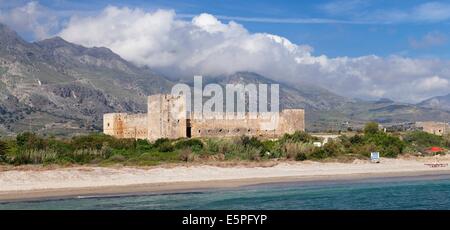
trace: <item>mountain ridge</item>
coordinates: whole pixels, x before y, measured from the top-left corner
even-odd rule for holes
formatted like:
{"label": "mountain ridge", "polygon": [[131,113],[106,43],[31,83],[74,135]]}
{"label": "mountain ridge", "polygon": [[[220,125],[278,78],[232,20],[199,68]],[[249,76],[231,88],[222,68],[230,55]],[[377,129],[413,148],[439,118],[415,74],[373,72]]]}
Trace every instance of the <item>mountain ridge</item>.
{"label": "mountain ridge", "polygon": [[[59,37],[52,38],[30,43],[25,41],[14,31],[0,23],[0,86],[0,134],[12,134],[25,131],[32,131],[46,134],[65,135],[102,129],[102,117],[104,113],[117,112],[137,113],[147,111],[146,96],[157,93],[168,93],[174,84],[181,82],[181,78],[167,77],[147,67],[139,67],[125,60],[106,47],[94,47],[90,48],[68,42]],[[373,102],[347,98],[311,84],[295,84],[275,81],[254,72],[242,71],[228,75],[210,76],[205,78],[205,83],[217,83],[222,85],[230,83],[249,83],[280,84],[280,102],[282,108],[304,108],[306,112],[306,122],[308,130],[316,131],[344,129],[343,123],[360,126],[365,122],[373,120],[389,123],[423,120],[450,120],[450,112],[417,104],[398,103],[388,99],[382,99]]]}

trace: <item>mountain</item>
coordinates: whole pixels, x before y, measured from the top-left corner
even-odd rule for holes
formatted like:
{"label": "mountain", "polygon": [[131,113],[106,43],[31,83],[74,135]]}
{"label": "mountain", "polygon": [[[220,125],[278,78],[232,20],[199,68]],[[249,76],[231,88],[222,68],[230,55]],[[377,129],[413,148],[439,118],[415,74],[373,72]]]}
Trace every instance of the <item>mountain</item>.
{"label": "mountain", "polygon": [[443,110],[450,111],[450,94],[446,94],[448,95],[442,96],[432,97],[432,98],[425,100],[419,103],[417,105],[425,108],[429,108]]}
{"label": "mountain", "polygon": [[[29,130],[47,135],[72,135],[83,132],[102,129],[102,117],[104,113],[117,112],[139,113],[147,110],[146,97],[152,94],[169,92],[172,86],[181,79],[171,75],[172,80],[146,67],[139,67],[125,60],[107,48],[101,47],[88,48],[68,42],[58,37],[32,43],[25,41],[7,26],[0,24],[0,135],[12,134]],[[239,72],[229,75],[204,77],[204,84],[215,83],[222,85],[230,83],[280,84],[280,108],[304,108],[306,113],[306,130],[317,131],[344,129],[349,126],[360,128],[365,122],[373,120],[386,124],[424,120],[450,120],[450,112],[438,107],[427,106],[426,101],[417,105],[395,102],[389,99],[381,99],[377,101],[366,101],[346,98],[314,85],[302,83],[277,82],[253,72]],[[444,98],[439,100],[443,106]]]}
{"label": "mountain", "polygon": [[308,130],[316,130],[324,128],[325,123],[335,122],[337,120],[341,121],[345,120],[346,115],[338,111],[353,101],[349,99],[335,94],[325,89],[313,85],[303,84],[295,86],[292,86],[288,84],[274,81],[256,73],[250,72],[238,72],[234,74],[212,77],[208,77],[206,83],[216,83],[223,86],[226,84],[279,84],[280,94],[280,109],[289,108],[301,108],[305,109],[306,124]]}
{"label": "mountain", "polygon": [[153,93],[164,92],[172,86],[173,82],[147,68],[140,68],[128,62],[110,50],[102,47],[88,48],[70,43],[58,37],[33,43],[29,43],[20,38],[16,33],[4,25],[0,25],[0,133],[19,132],[29,130],[46,133],[65,134],[69,132],[77,132],[85,130],[101,130],[101,121],[103,113],[112,112],[146,112],[146,96]]}

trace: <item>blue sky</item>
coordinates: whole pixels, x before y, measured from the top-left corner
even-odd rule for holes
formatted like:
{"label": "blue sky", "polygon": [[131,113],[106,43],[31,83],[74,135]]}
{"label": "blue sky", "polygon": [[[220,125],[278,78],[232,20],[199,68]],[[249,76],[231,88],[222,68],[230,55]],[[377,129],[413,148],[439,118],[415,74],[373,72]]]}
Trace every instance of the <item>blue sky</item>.
{"label": "blue sky", "polygon": [[302,1],[234,0],[211,1],[189,0],[154,1],[132,0],[125,1],[85,0],[72,1],[66,0],[0,0],[0,22],[5,23],[29,41],[39,40],[54,36],[60,36],[68,41],[89,47],[102,46],[109,48],[125,59],[137,65],[147,66],[167,75],[191,77],[195,75],[213,76],[241,71],[252,71],[273,79],[296,83],[303,82],[313,83],[343,96],[367,99],[388,98],[404,102],[417,102],[434,96],[445,95],[450,92],[450,7],[450,1],[396,0],[335,0]]}
{"label": "blue sky", "polygon": [[[97,12],[109,5],[153,10],[160,9],[174,9],[179,16],[188,18],[204,12],[213,14],[226,23],[230,18],[244,25],[250,32],[264,32],[271,33],[286,37],[292,42],[298,44],[308,44],[314,47],[315,54],[325,54],[331,57],[342,56],[357,56],[373,54],[381,56],[394,55],[429,58],[450,58],[450,53],[446,52],[450,47],[448,40],[450,25],[450,12],[445,12],[446,7],[450,9],[450,2],[444,1],[396,0],[371,0],[327,1],[323,0],[315,1],[283,1],[251,0],[241,1],[233,0],[217,1],[185,0],[181,1],[175,0],[168,1],[156,0],[152,1],[136,0],[123,1],[87,0],[72,1],[66,0],[40,0],[40,4],[47,7],[70,15],[76,12],[88,14]],[[14,7],[26,1],[0,1],[3,9]],[[427,18],[417,11],[420,7],[424,8],[423,14],[430,14]],[[318,23],[313,22],[318,19]]]}

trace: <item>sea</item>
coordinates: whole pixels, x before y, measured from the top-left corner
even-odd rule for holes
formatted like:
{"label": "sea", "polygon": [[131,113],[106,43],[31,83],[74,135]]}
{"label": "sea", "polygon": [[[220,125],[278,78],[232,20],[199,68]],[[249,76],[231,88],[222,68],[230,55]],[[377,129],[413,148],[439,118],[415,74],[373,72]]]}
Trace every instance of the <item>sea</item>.
{"label": "sea", "polygon": [[431,176],[387,178],[310,182],[297,182],[264,184],[228,189],[211,189],[165,193],[133,194],[125,194],[110,196],[81,196],[28,201],[10,202],[0,203],[0,209],[27,210],[127,210],[262,210],[450,210],[450,175],[434,175]]}

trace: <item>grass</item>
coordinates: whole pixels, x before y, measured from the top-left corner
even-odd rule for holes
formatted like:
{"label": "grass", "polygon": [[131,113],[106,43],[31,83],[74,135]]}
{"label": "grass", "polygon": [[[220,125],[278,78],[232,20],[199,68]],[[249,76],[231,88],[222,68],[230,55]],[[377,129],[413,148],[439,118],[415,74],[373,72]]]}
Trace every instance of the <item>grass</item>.
{"label": "grass", "polygon": [[396,157],[404,153],[412,153],[422,151],[431,146],[438,146],[444,148],[450,147],[450,137],[437,136],[419,131],[409,132],[401,134],[380,132],[372,122],[366,133],[349,136],[342,135],[337,139],[329,141],[323,147],[315,147],[312,143],[321,140],[304,132],[298,132],[291,134],[287,134],[276,140],[261,140],[255,137],[246,136],[231,138],[175,139],[177,140],[159,139],[153,142],[145,140],[119,139],[99,133],[95,133],[69,138],[43,137],[33,133],[21,133],[14,139],[6,139],[0,140],[0,163],[14,165],[36,164],[81,165],[125,165],[148,166],[170,163],[218,161],[250,161],[291,160],[302,161],[306,160],[323,161],[333,160],[350,161],[354,159],[369,159],[370,152],[377,151],[384,157]]}

